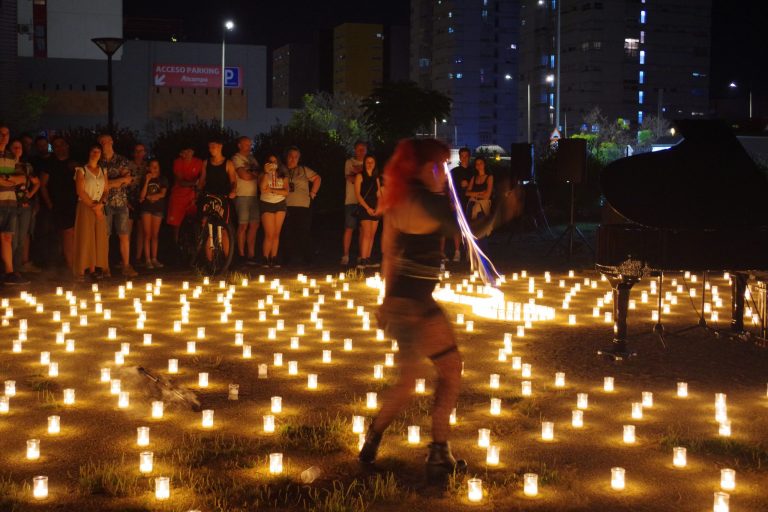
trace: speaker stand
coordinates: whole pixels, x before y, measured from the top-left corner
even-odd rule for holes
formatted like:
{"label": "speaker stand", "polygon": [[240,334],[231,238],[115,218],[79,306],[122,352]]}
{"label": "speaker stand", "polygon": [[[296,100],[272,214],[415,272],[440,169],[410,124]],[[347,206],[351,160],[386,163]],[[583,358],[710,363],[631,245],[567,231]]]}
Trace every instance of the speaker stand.
{"label": "speaker stand", "polygon": [[575,223],[575,183],[570,182],[570,217],[568,226],[553,244],[548,251],[547,256],[551,255],[554,250],[562,245],[567,241],[565,248],[569,259],[573,257],[574,251],[574,237],[578,237],[589,250],[593,257],[595,257],[594,250],[584,235]]}

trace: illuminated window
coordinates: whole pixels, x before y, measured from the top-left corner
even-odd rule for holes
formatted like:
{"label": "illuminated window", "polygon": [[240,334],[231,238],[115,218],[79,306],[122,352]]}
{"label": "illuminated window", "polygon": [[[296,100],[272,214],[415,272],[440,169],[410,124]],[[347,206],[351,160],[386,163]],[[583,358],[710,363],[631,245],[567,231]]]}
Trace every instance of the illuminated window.
{"label": "illuminated window", "polygon": [[463,77],[463,73],[456,73],[455,77],[457,78],[455,79],[462,79]]}
{"label": "illuminated window", "polygon": [[642,105],[643,103],[644,105],[644,91],[639,91],[638,94],[638,104]]}
{"label": "illuminated window", "polygon": [[645,44],[645,31],[641,31],[640,34],[640,42],[641,44]]}
{"label": "illuminated window", "polygon": [[448,27],[448,32],[449,34],[454,32],[454,31],[453,27]]}
{"label": "illuminated window", "polygon": [[625,38],[624,42],[624,46],[625,54],[629,56],[633,56],[637,55],[637,51],[639,50],[640,40],[633,38]]}
{"label": "illuminated window", "polygon": [[555,55],[550,55],[549,58],[550,68],[553,69],[555,68]]}
{"label": "illuminated window", "polygon": [[550,93],[549,96],[549,105],[550,107],[554,107],[554,100],[555,96],[554,93]]}
{"label": "illuminated window", "polygon": [[638,80],[639,84],[644,84],[645,82],[645,76],[644,71],[640,70],[639,73]]}
{"label": "illuminated window", "polygon": [[646,12],[645,10],[641,10],[640,15],[640,22],[641,24],[645,24],[646,22]]}
{"label": "illuminated window", "polygon": [[642,66],[643,65],[645,64],[646,52],[643,50],[642,49],[639,53],[639,62]]}
{"label": "illuminated window", "polygon": [[643,122],[643,111],[638,111],[637,120],[637,121],[640,126]]}

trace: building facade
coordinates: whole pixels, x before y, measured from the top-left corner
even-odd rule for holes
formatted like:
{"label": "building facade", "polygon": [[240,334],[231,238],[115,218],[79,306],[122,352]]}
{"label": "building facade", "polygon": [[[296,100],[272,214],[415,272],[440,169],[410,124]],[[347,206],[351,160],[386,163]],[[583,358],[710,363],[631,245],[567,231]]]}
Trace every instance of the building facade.
{"label": "building facade", "polygon": [[439,91],[452,98],[452,110],[450,118],[436,121],[435,130],[439,137],[459,146],[499,145],[506,148],[517,139],[517,54],[519,19],[519,3],[515,0],[411,0],[411,79],[423,87]]}
{"label": "building facade", "polygon": [[[600,128],[586,124],[585,116],[596,108],[611,122],[621,118],[637,130],[649,117],[671,119],[704,117],[708,112],[711,18],[711,0],[614,0],[608,1],[544,0],[521,0],[520,85],[520,103],[519,126],[526,137],[530,122],[532,140],[543,140],[551,134],[558,123],[563,135]],[[560,27],[560,62],[558,62],[558,20]],[[530,109],[527,107],[530,86]]]}
{"label": "building facade", "polygon": [[303,104],[303,95],[316,92],[319,88],[318,48],[312,44],[291,43],[275,49],[272,54],[272,106],[276,108],[301,108]]}
{"label": "building facade", "polygon": [[[57,130],[82,126],[87,127],[104,126],[107,122],[107,73],[106,56],[90,39],[98,37],[123,37],[122,0],[17,0],[3,3],[0,20],[5,26],[11,13],[15,17],[14,30],[0,33],[0,64],[3,70],[2,87],[10,91],[4,98],[11,105],[21,105],[24,96],[40,99],[44,103],[39,129]],[[154,128],[166,126],[168,122],[189,122],[199,120],[219,120],[221,115],[221,44],[128,40],[113,57],[113,99],[115,124],[151,135]],[[290,118],[290,109],[267,109],[267,71],[266,48],[262,46],[228,44],[226,53],[225,124],[236,131],[250,135],[266,131]],[[3,117],[18,117],[18,113],[3,105]]]}
{"label": "building facade", "polygon": [[334,28],[333,35],[333,92],[345,92],[364,97],[369,96],[374,88],[382,84],[384,77],[384,27],[379,24],[345,23]]}

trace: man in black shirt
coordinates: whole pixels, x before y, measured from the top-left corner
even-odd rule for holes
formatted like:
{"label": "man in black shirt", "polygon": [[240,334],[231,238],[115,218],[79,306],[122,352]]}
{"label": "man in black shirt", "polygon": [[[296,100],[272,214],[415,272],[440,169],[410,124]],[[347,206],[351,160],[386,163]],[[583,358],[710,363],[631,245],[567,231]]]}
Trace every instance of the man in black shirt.
{"label": "man in black shirt", "polygon": [[[467,202],[466,192],[470,181],[473,175],[473,171],[470,166],[471,150],[465,147],[459,150],[460,165],[450,170],[450,176],[457,194],[460,203],[463,210],[465,210]],[[457,232],[454,236],[454,249],[453,262],[459,262],[461,259],[461,235]],[[445,238],[444,237],[440,246],[445,255]]]}
{"label": "man in black shirt", "polygon": [[74,227],[77,198],[74,179],[74,171],[77,164],[70,156],[68,142],[62,136],[55,136],[52,141],[54,155],[47,159],[44,166],[40,171],[41,181],[41,195],[43,203],[48,210],[55,228],[61,235],[62,249],[67,267],[71,269],[74,246]]}

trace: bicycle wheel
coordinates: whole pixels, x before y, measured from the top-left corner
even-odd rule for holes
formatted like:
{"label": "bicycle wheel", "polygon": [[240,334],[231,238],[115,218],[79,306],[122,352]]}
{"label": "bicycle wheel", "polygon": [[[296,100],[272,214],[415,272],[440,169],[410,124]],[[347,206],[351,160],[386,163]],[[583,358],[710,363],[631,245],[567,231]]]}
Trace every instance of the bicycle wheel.
{"label": "bicycle wheel", "polygon": [[235,247],[235,234],[234,229],[230,223],[207,223],[203,225],[203,231],[198,253],[198,260],[200,269],[207,275],[213,276],[225,273],[228,269],[233,259]]}

